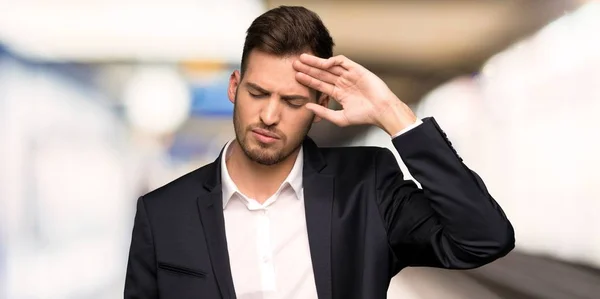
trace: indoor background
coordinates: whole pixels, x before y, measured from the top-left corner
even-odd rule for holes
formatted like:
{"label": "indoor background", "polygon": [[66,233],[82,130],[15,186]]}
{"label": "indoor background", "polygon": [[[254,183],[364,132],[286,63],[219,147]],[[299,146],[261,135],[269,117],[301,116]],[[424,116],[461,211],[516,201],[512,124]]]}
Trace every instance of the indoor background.
{"label": "indoor background", "polygon": [[[85,298],[98,299],[121,298],[136,199],[143,194],[215,159],[224,144],[234,136],[231,123],[232,105],[225,96],[229,73],[238,67],[245,33],[252,20],[266,10],[283,4],[306,6],[319,14],[336,42],[335,54],[344,54],[379,75],[420,117],[435,116],[466,164],[480,174],[516,229],[516,249],[506,257],[487,266],[467,272],[420,268],[405,269],[392,281],[388,297],[403,299],[474,298],[600,298],[600,174],[600,22],[600,2],[565,0],[488,1],[431,0],[425,1],[308,0],[302,1],[210,0],[0,0],[0,298],[23,299]],[[372,145],[392,147],[389,138],[382,130],[366,127],[339,128],[322,122],[309,133],[321,146]]]}

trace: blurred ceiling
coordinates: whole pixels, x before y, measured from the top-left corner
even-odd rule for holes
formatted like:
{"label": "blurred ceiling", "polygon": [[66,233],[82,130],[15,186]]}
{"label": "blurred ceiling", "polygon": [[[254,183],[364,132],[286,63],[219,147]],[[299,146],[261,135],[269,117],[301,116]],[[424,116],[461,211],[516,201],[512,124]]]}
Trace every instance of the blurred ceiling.
{"label": "blurred ceiling", "polygon": [[178,62],[184,60],[198,60],[216,62],[238,62],[241,55],[246,29],[253,19],[265,10],[264,0],[155,0],[151,1],[141,0],[0,0],[0,43],[5,44],[7,48],[29,59],[46,61],[89,62],[105,63],[118,62]]}
{"label": "blurred ceiling", "polygon": [[241,53],[245,32],[251,21],[266,9],[282,5],[302,5],[318,13],[330,30],[336,42],[336,53],[343,53],[380,75],[404,102],[414,103],[434,87],[458,75],[476,72],[485,61],[514,42],[536,31],[546,24],[581,4],[582,0],[508,0],[504,1],[426,0],[346,0],[162,0],[158,1],[130,0],[0,0],[0,40],[7,48],[31,59],[90,63],[183,62],[185,67],[205,70],[207,65],[238,64]]}
{"label": "blurred ceiling", "polygon": [[356,0],[345,1],[340,0],[267,0],[267,7],[271,8],[281,5],[302,5],[318,13],[330,31],[336,43],[336,53],[345,55],[367,67],[382,77],[395,92],[406,102],[413,103],[417,101],[427,92],[436,86],[458,75],[476,73],[485,61],[511,44],[533,33],[553,20],[577,7],[584,1],[563,0],[489,1],[441,0],[362,1]]}

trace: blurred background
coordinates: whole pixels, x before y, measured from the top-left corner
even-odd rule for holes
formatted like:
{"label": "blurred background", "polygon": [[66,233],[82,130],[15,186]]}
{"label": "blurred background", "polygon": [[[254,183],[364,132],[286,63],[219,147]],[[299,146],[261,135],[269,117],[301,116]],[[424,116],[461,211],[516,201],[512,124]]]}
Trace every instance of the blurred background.
{"label": "blurred background", "polygon": [[[503,1],[431,0],[427,1],[259,0],[181,0],[159,1],[123,0],[0,0],[0,298],[121,298],[136,198],[141,195],[215,159],[225,142],[234,137],[231,121],[232,105],[226,98],[227,76],[238,67],[246,29],[254,18],[270,8],[282,5],[303,5],[320,15],[336,40],[335,54],[344,54],[378,74],[420,117],[435,116],[468,166],[479,173],[516,228],[517,248],[505,258],[474,271],[454,271],[420,268],[407,269],[394,278],[389,291],[389,298],[600,298],[600,195],[598,170],[600,165],[600,2],[553,0]],[[367,127],[339,128],[322,122],[309,133],[321,145],[375,145],[393,147],[385,132]]]}

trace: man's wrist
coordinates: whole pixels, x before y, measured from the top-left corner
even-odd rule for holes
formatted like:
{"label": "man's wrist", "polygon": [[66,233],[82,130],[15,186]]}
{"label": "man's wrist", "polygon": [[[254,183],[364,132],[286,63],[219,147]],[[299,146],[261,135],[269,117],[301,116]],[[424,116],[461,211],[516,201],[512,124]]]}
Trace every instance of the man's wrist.
{"label": "man's wrist", "polygon": [[387,132],[392,138],[399,134],[399,132],[404,132],[405,129],[416,124],[418,119],[411,109],[405,104],[399,100],[395,100],[397,101],[388,108],[381,116],[380,121],[380,128]]}
{"label": "man's wrist", "polygon": [[410,125],[406,127],[400,131],[391,136],[392,138],[393,139],[415,128],[422,124],[423,122],[421,119],[417,118],[414,124]]}

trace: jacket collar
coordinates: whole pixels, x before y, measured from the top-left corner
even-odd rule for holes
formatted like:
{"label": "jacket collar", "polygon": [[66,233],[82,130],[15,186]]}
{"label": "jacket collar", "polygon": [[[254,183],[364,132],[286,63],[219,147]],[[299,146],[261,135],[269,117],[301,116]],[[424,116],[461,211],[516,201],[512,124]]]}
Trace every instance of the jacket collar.
{"label": "jacket collar", "polygon": [[[303,177],[306,177],[307,173],[319,173],[327,166],[326,161],[315,142],[310,137],[306,137],[302,143],[303,159]],[[218,157],[214,161],[207,165],[208,176],[202,179],[204,189],[209,192],[217,187],[222,188],[222,176],[221,178],[222,164],[221,162],[224,157],[227,144],[222,149]]]}
{"label": "jacket collar", "polygon": [[[235,183],[231,178],[227,167],[226,162],[231,153],[231,147],[233,140],[226,144],[222,152],[222,154],[219,160],[221,172],[220,177],[222,183],[223,201],[223,208],[225,208],[233,195],[237,193],[242,194],[237,187]],[[280,189],[288,185],[294,190],[297,200],[302,198],[303,179],[302,172],[304,161],[304,156],[303,149],[301,149],[297,156],[294,164],[290,172],[280,187]]]}

